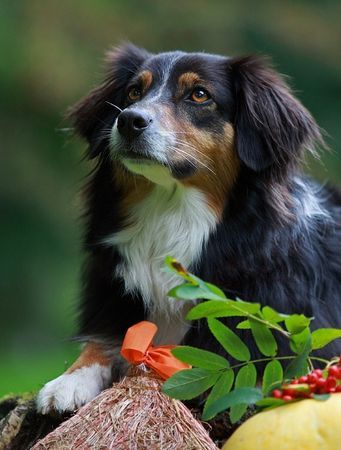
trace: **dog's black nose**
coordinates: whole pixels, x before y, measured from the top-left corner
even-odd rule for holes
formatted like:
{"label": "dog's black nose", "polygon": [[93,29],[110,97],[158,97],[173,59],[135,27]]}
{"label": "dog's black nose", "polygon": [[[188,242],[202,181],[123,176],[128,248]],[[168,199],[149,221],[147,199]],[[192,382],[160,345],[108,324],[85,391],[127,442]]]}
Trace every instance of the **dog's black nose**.
{"label": "dog's black nose", "polygon": [[119,114],[117,122],[117,128],[121,135],[128,138],[134,138],[141,134],[145,129],[147,129],[152,121],[148,114],[134,110],[125,110]]}

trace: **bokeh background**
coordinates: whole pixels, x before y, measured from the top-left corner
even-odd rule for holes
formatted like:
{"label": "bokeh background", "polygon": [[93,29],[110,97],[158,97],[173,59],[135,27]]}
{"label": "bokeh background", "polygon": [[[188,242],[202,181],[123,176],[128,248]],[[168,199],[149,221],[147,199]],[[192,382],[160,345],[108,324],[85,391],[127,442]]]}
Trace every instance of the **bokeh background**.
{"label": "bokeh background", "polygon": [[247,1],[239,0],[48,0],[0,0],[0,122],[1,126],[0,171],[0,394],[38,389],[45,381],[60,374],[76,355],[76,346],[68,340],[74,329],[75,319],[74,306],[77,301],[79,287],[81,211],[79,191],[90,168],[89,163],[82,161],[83,144],[69,137],[64,128],[69,127],[62,119],[63,112],[101,79],[103,51],[125,39],[157,52],[172,49],[197,50],[234,55],[256,52],[271,55],[278,70],[291,76],[291,83],[300,99],[312,112],[326,133],[326,140],[332,151],[323,155],[321,162],[310,161],[307,170],[320,180],[341,183],[341,128],[340,124],[341,76],[341,60],[339,56],[341,4],[338,0]]}

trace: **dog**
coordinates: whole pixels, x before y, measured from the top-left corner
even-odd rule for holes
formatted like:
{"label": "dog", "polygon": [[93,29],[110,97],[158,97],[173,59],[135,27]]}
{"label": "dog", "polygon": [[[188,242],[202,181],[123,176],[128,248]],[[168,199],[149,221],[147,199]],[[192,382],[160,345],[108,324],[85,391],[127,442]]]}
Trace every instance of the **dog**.
{"label": "dog", "polygon": [[[85,189],[87,224],[84,239],[84,248],[87,258],[84,271],[78,337],[84,346],[80,356],[67,372],[44,386],[36,399],[40,413],[72,411],[92,399],[112,382],[114,372],[121,368],[119,352],[123,337],[128,327],[146,318],[159,326],[158,343],[185,344],[218,351],[218,346],[205,324],[188,322],[184,318],[191,304],[168,298],[167,293],[179,280],[163,271],[165,256],[172,255],[197,276],[219,286],[229,298],[239,298],[271,306],[282,313],[301,313],[314,318],[313,327],[341,327],[341,195],[336,189],[319,185],[302,174],[300,168],[304,153],[324,144],[318,126],[310,114],[293,95],[284,80],[263,57],[253,56],[235,58],[202,53],[168,52],[155,55],[128,43],[108,53],[107,74],[103,83],[73,107],[69,113],[76,132],[88,142],[87,158],[95,160],[95,168]],[[324,357],[340,354],[340,341],[336,341],[323,352]],[[255,356],[258,352],[244,330],[240,330],[242,338],[246,340]]]}

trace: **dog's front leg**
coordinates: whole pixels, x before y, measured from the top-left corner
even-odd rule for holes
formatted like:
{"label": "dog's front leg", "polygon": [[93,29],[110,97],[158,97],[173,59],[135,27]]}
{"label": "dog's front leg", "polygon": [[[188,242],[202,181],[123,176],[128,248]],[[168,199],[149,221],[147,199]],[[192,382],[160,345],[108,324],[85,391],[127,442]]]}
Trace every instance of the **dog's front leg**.
{"label": "dog's front leg", "polygon": [[39,393],[37,399],[37,409],[42,413],[72,411],[78,408],[92,399],[102,390],[109,386],[114,377],[124,373],[125,365],[120,353],[122,342],[127,329],[134,324],[146,319],[142,300],[137,297],[125,293],[123,281],[114,277],[116,257],[112,249],[101,246],[92,248],[87,267],[84,273],[84,289],[81,298],[78,330],[77,337],[86,343],[80,356],[70,368],[62,375],[46,384]]}
{"label": "dog's front leg", "polygon": [[79,357],[65,373],[53,380],[47,383],[40,391],[37,398],[37,410],[44,415],[53,412],[61,413],[73,411],[77,409],[97,396],[100,392],[111,384],[113,377],[113,365],[115,360],[115,368],[117,368],[117,361],[120,345],[113,346],[93,341],[89,341],[85,345]]}

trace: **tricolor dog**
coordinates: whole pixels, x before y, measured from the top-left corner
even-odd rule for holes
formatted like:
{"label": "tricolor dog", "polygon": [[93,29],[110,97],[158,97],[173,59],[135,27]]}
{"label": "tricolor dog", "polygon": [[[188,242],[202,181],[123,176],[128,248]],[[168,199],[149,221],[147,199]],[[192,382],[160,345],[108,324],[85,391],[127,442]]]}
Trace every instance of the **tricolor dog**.
{"label": "tricolor dog", "polygon": [[[159,327],[158,343],[175,344],[182,343],[218,351],[217,345],[204,323],[190,323],[184,319],[190,304],[166,297],[167,291],[179,281],[162,270],[167,254],[175,257],[192,272],[223,289],[228,297],[260,302],[284,313],[301,313],[315,317],[313,327],[341,327],[341,195],[335,190],[318,184],[301,174],[300,164],[306,150],[314,153],[316,144],[323,144],[319,128],[310,114],[293,95],[283,79],[264,59],[253,56],[237,58],[200,53],[170,52],[155,55],[131,45],[126,45],[108,54],[107,73],[104,82],[72,108],[70,115],[77,133],[88,142],[88,157],[97,161],[86,188],[86,228],[83,247],[87,258],[83,276],[84,286],[81,298],[78,338],[85,344],[80,357],[63,375],[45,385],[38,395],[38,409],[43,413],[74,410],[90,400],[110,384],[121,365],[119,350],[127,328],[144,319],[154,321]],[[340,341],[336,341],[324,350],[326,356],[340,354]],[[255,356],[257,351],[252,342],[247,342]],[[239,330],[243,339],[247,339],[245,331]]]}

